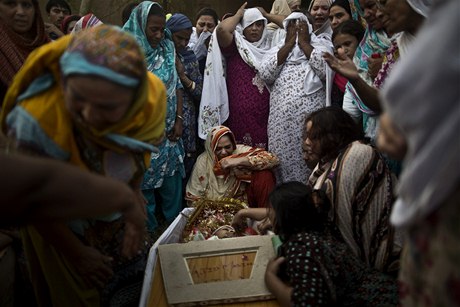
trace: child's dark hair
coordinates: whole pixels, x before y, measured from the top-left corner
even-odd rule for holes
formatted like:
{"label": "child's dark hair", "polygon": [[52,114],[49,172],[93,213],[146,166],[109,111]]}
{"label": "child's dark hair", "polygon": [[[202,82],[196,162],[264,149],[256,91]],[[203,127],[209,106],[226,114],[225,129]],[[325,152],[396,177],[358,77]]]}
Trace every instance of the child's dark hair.
{"label": "child's dark hair", "polygon": [[327,214],[331,205],[323,191],[312,191],[311,187],[305,185],[299,182],[294,181],[287,182],[276,187],[269,195],[269,200],[275,213],[274,232],[278,234],[283,241],[287,240],[291,236],[302,231],[322,231],[326,228]]}
{"label": "child's dark hair", "polygon": [[219,18],[217,12],[213,9],[209,7],[204,7],[206,8],[203,8],[199,11],[198,12],[195,19],[195,22],[197,22],[200,17],[203,16],[211,16],[214,20],[216,27],[218,24]]}
{"label": "child's dark hair", "polygon": [[363,26],[362,26],[360,22],[353,20],[347,20],[337,26],[333,31],[332,37],[332,41],[334,41],[335,37],[340,34],[348,34],[353,36],[357,38],[358,42],[362,42],[361,41],[364,36],[365,30]]}
{"label": "child's dark hair", "polygon": [[69,14],[71,14],[71,9],[69,5],[66,1],[62,0],[49,0],[46,5],[45,8],[46,12],[49,14],[52,8],[55,7],[59,7],[64,8],[68,10]]}

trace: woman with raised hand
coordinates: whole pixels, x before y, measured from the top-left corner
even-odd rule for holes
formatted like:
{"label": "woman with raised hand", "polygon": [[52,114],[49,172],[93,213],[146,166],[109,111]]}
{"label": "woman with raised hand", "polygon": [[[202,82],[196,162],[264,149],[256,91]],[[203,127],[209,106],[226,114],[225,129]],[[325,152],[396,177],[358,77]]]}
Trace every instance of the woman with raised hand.
{"label": "woman with raised hand", "polygon": [[313,34],[313,29],[304,13],[294,12],[284,20],[284,26],[287,31],[285,41],[268,52],[261,66],[260,75],[270,88],[270,107],[268,125],[268,148],[280,158],[280,165],[276,170],[277,182],[296,181],[307,182],[310,171],[304,162],[302,150],[298,145],[302,140],[304,132],[304,125],[306,116],[319,109],[326,106],[326,74],[327,64],[323,58],[323,52],[328,52],[332,50]]}
{"label": "woman with raised hand", "polygon": [[204,78],[204,84],[200,108],[199,127],[200,138],[205,139],[210,129],[225,122],[235,135],[237,142],[252,146],[267,148],[267,127],[269,107],[269,92],[264,82],[260,77],[260,68],[263,57],[270,46],[266,34],[266,28],[267,20],[257,8],[246,9],[247,3],[244,3],[233,16],[227,18],[221,22],[215,30],[209,46],[209,50]]}

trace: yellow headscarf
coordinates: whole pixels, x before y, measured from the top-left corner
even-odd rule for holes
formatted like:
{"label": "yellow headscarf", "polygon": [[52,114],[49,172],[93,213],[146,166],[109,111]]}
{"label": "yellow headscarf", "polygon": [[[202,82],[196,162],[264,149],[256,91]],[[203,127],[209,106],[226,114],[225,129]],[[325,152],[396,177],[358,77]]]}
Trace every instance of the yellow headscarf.
{"label": "yellow headscarf", "polygon": [[[150,144],[155,144],[163,137],[164,131],[166,108],[166,90],[160,79],[146,71],[142,53],[134,38],[115,27],[103,25],[99,27],[86,30],[75,36],[69,35],[35,50],[28,58],[16,76],[5,97],[3,110],[0,118],[2,130],[6,133],[6,117],[18,104],[35,119],[48,137],[53,141],[64,151],[70,154],[69,162],[85,167],[80,157],[73,133],[73,125],[77,126],[80,131],[88,138],[102,147],[117,151],[127,150],[104,136],[110,134],[117,134]],[[72,121],[69,112],[66,108],[62,88],[62,70],[60,64],[60,60],[64,53],[70,46],[74,47],[88,39],[98,43],[98,50],[91,51],[93,58],[99,60],[105,58],[102,63],[93,63],[120,75],[138,79],[139,83],[135,100],[123,118],[116,124],[101,131],[79,125]],[[47,73],[51,73],[54,83],[43,91],[27,95],[30,90],[30,85]],[[119,62],[113,63],[113,57],[114,52],[118,57]],[[144,161],[148,164],[150,153],[146,153]],[[127,62],[134,63],[131,67]],[[103,74],[98,76],[104,78]]]}

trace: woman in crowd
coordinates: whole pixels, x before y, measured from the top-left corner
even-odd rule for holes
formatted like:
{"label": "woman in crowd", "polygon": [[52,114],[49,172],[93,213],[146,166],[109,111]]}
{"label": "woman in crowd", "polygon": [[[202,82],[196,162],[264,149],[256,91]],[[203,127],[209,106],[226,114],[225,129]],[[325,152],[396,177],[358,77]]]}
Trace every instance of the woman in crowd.
{"label": "woman in crowd", "polygon": [[332,3],[332,0],[312,0],[308,9],[308,11],[313,18],[313,26],[314,34],[321,38],[330,39],[331,34],[332,36],[332,31],[331,26],[329,20],[329,9]]}
{"label": "woman in crowd", "polygon": [[199,63],[199,67],[201,75],[204,75],[208,48],[209,40],[215,28],[218,24],[219,17],[214,9],[210,8],[203,8],[197,13],[196,20],[196,25],[193,30],[188,46],[192,49],[196,56]]}
{"label": "woman in crowd", "polygon": [[[269,47],[266,37],[266,26],[267,20],[257,8],[245,9],[247,3],[244,3],[234,15],[222,21],[216,29],[210,44],[210,53],[208,57],[201,103],[200,107],[199,128],[199,136],[204,139],[211,128],[225,122],[233,132],[238,142],[251,146],[266,148],[267,144],[267,129],[269,106],[269,92],[265,84],[259,75],[262,59]],[[226,60],[226,71],[224,71],[224,63],[222,57]]]}
{"label": "woman in crowd", "polygon": [[44,24],[40,12],[39,4],[37,0],[13,0],[8,2],[4,1],[0,1],[0,31],[2,34],[0,38],[0,109],[7,90],[12,81],[13,77],[22,66],[28,55],[36,48],[48,42],[44,28]]}
{"label": "woman in crowd", "polygon": [[183,86],[183,133],[182,138],[184,143],[185,155],[184,163],[186,175],[185,183],[189,177],[197,157],[198,136],[197,131],[197,111],[201,97],[203,79],[199,71],[199,65],[195,55],[191,49],[187,47],[192,31],[192,22],[184,15],[179,13],[174,15],[167,21],[166,26],[171,32],[177,54],[176,61],[176,68],[181,82]]}
{"label": "woman in crowd", "polygon": [[161,79],[167,88],[167,109],[165,127],[165,137],[159,147],[159,153],[152,153],[151,164],[145,175],[142,190],[148,202],[147,209],[150,232],[154,231],[158,224],[155,215],[156,204],[161,205],[161,210],[167,223],[172,222],[182,209],[182,180],[185,176],[184,162],[184,147],[182,138],[183,128],[183,87],[177,72],[175,63],[176,53],[172,39],[171,31],[165,28],[166,23],[164,10],[157,2],[144,1],[135,8],[123,29],[133,34],[144,51],[148,69]]}
{"label": "woman in crowd", "polygon": [[77,22],[78,21],[81,19],[81,16],[77,15],[70,15],[65,17],[61,24],[61,30],[65,35],[71,33]]}
{"label": "woman in crowd", "polygon": [[283,243],[279,248],[278,255],[282,256],[272,260],[268,263],[265,275],[265,282],[269,290],[275,295],[281,306],[394,306],[398,303],[396,280],[374,269],[368,268],[362,260],[353,255],[348,246],[336,238],[332,236],[327,226],[327,209],[330,205],[328,200],[323,193],[314,192],[310,187],[298,182],[289,182],[279,186],[271,193],[269,198],[272,208],[269,215],[274,227],[275,233],[279,235]]}
{"label": "woman in crowd", "polygon": [[351,0],[335,0],[331,5],[329,9],[329,19],[332,30],[333,30],[338,27],[337,26],[345,21],[350,20],[352,19],[352,15],[350,6],[349,1]]}
{"label": "woman in crowd", "polygon": [[[458,59],[460,52],[460,42],[458,38],[460,2],[455,0],[435,1],[424,26],[420,29],[407,57],[402,57],[382,89],[383,105],[393,123],[399,128],[407,143],[407,152],[404,158],[404,169],[400,176],[399,197],[394,206],[391,216],[391,222],[397,227],[406,232],[405,250],[402,254],[399,281],[401,306],[458,306],[458,285],[460,274],[460,266],[458,261],[460,253],[460,229],[458,225],[460,214],[460,174],[457,170],[460,162],[458,135],[460,128],[460,94],[458,84],[460,77],[460,67]],[[408,1],[413,8],[421,8],[426,1]],[[413,80],[417,81],[415,90]]]}
{"label": "woman in crowd", "polygon": [[310,172],[303,160],[302,149],[298,145],[302,140],[306,116],[326,105],[326,71],[327,65],[322,56],[323,52],[331,51],[312,33],[312,27],[304,13],[293,12],[284,21],[284,26],[287,30],[285,42],[272,49],[265,57],[260,69],[260,76],[270,87],[270,108],[268,124],[268,148],[280,158],[280,166],[276,171],[278,182],[294,181],[301,181],[306,182]]}
{"label": "woman in crowd", "polygon": [[[334,47],[334,53],[337,58],[349,59],[349,61],[352,61],[356,50],[364,35],[365,30],[359,22],[354,20],[347,20],[336,27],[333,31],[332,40]],[[343,100],[346,84],[348,83],[348,79],[341,74],[338,69],[335,75],[331,93],[331,105],[333,105],[342,108]],[[326,61],[328,58],[326,55]]]}
{"label": "woman in crowd", "polygon": [[275,184],[274,176],[270,170],[278,164],[278,158],[274,155],[262,149],[237,144],[233,133],[228,127],[222,126],[217,126],[210,131],[206,140],[205,147],[206,151],[199,156],[195,165],[193,171],[186,188],[186,199],[191,202],[199,200],[203,198],[207,199],[216,200],[222,198],[231,198],[241,200],[253,207],[266,207],[268,196]]}
{"label": "woman in crowd", "polygon": [[[364,37],[356,50],[353,61],[358,71],[360,77],[367,85],[372,86],[375,79],[382,65],[383,58],[382,57],[391,44],[390,36],[385,31],[382,19],[377,17],[378,8],[375,0],[359,0],[360,7],[363,11],[362,14],[367,23],[367,27]],[[372,104],[366,105],[361,98],[363,98],[354,87],[355,85],[348,81],[346,88],[343,101],[343,109],[358,122],[362,124],[366,137],[370,138],[375,143],[376,133],[378,126],[377,117],[378,113]],[[346,77],[345,73],[341,74]]]}
{"label": "woman in crowd", "polygon": [[394,198],[393,191],[396,182],[380,154],[372,147],[363,143],[363,133],[359,126],[341,109],[334,107],[328,107],[311,114],[306,121],[306,139],[304,143],[305,157],[306,161],[310,163],[316,161],[317,165],[309,179],[309,185],[315,190],[320,190],[325,192],[331,204],[331,208],[328,215],[330,223],[335,226],[335,232],[367,266],[386,272],[396,272],[398,267],[393,267],[393,262],[399,258],[400,246],[396,245],[394,231],[389,224],[389,216]]}
{"label": "woman in crowd", "polygon": [[[7,93],[1,119],[2,129],[15,140],[19,149],[39,155],[68,162],[88,171],[106,175],[129,184],[138,197],[138,206],[145,207],[139,187],[151,153],[163,135],[166,96],[164,86],[158,78],[147,73],[143,54],[134,38],[115,27],[100,26],[73,36],[66,36],[55,42],[41,47],[29,57]],[[97,219],[69,221],[67,225],[59,223],[36,224],[23,230],[22,235],[35,293],[40,306],[64,306],[70,304],[89,306],[135,304],[141,289],[149,243],[143,235],[144,230],[125,223],[119,213]],[[132,247],[119,252],[123,232],[126,240],[132,241]],[[140,243],[140,249],[131,249]]]}

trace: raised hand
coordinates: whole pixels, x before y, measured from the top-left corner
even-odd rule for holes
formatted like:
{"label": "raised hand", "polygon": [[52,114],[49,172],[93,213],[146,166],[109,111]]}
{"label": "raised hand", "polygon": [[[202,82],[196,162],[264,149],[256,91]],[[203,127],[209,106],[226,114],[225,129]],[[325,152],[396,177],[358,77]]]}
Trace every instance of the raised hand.
{"label": "raised hand", "polygon": [[287,26],[286,33],[285,41],[285,45],[292,46],[292,47],[295,45],[297,36],[297,29],[296,22],[295,20],[291,20],[288,24]]}
{"label": "raised hand", "polygon": [[311,38],[311,34],[309,32],[308,23],[305,21],[299,21],[298,26],[297,24],[298,32],[298,36],[299,40],[298,41],[299,45],[310,45]]}
{"label": "raised hand", "polygon": [[341,56],[337,57],[327,52],[323,53],[323,57],[328,64],[334,71],[339,73],[346,78],[351,81],[352,80],[356,80],[359,78],[359,74],[357,69],[355,65],[351,59],[345,56]]}

